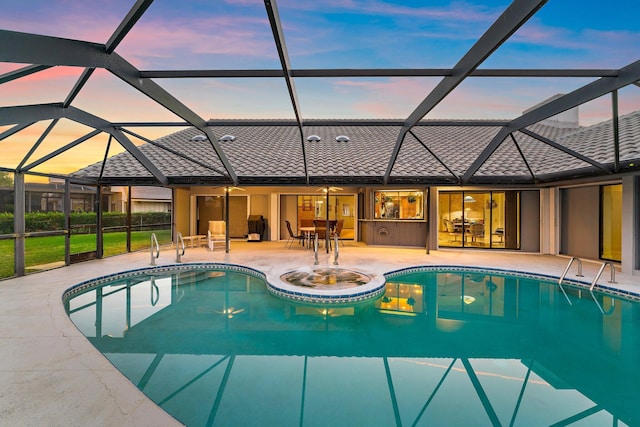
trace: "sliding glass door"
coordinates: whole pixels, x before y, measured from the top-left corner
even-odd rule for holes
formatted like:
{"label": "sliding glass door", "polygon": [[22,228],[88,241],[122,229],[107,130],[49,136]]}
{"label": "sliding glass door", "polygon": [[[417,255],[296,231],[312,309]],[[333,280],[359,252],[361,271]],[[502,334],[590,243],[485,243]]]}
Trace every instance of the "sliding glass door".
{"label": "sliding glass door", "polygon": [[507,248],[512,249],[518,249],[520,240],[519,219],[519,191],[456,191],[454,192],[440,192],[438,199],[438,214],[439,222],[438,245],[443,247]]}

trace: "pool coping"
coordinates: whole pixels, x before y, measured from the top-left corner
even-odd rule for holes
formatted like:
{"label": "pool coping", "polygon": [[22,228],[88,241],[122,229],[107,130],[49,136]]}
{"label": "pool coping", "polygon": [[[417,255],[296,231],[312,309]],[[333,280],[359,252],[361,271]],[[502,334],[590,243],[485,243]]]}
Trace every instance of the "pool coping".
{"label": "pool coping", "polygon": [[[354,270],[371,278],[370,282],[359,287],[339,290],[315,290],[311,289],[303,291],[298,287],[284,282],[279,277],[285,273],[277,269],[275,273],[265,273],[257,269],[237,264],[218,262],[193,262],[185,263],[166,264],[161,266],[150,266],[118,272],[86,280],[70,287],[61,294],[63,303],[72,296],[83,292],[115,279],[147,275],[151,272],[171,272],[184,270],[222,268],[238,271],[255,276],[264,280],[269,291],[276,296],[300,302],[319,304],[345,304],[361,302],[380,296],[385,292],[386,280],[402,274],[415,273],[425,271],[436,271],[444,269],[457,271],[490,274],[499,274],[521,278],[527,278],[550,281],[559,281],[560,277],[541,273],[534,273],[518,270],[448,264],[422,265],[407,267],[387,272],[380,275],[370,272]],[[605,285],[597,284],[593,287],[594,291],[634,301],[640,301],[640,293],[612,287]],[[584,290],[591,291],[591,283],[573,278],[565,278],[561,284]],[[324,269],[328,267],[318,267]]]}

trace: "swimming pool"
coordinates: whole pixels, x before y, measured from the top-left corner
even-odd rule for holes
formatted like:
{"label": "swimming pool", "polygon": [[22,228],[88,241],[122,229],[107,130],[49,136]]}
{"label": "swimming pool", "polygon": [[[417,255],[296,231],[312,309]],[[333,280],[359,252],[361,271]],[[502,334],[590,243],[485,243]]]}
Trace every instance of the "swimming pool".
{"label": "swimming pool", "polygon": [[349,425],[537,425],[568,424],[579,421],[583,425],[640,425],[636,406],[640,401],[638,359],[640,352],[640,308],[638,302],[566,286],[567,298],[552,281],[490,269],[452,268],[419,268],[389,273],[382,298],[352,304],[317,306],[283,299],[270,294],[261,272],[237,266],[187,265],[137,270],[81,284],[66,293],[63,301],[71,319],[99,351],[152,400],[186,425],[275,425],[282,426]]}

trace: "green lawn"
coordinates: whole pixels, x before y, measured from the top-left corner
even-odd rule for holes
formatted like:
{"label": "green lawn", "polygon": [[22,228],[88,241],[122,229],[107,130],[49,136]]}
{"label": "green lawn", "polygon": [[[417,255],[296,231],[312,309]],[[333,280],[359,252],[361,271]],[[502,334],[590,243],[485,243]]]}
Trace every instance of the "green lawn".
{"label": "green lawn", "polygon": [[[55,263],[64,263],[64,236],[48,236],[46,237],[33,237],[25,239],[25,260],[27,272],[42,269],[42,267],[35,267]],[[171,242],[171,230],[152,230],[148,231],[137,231],[131,233],[131,251],[148,249],[150,245],[150,234],[154,232],[160,244],[167,244]],[[126,232],[116,232],[103,234],[103,251],[105,257],[125,253],[126,249]],[[14,253],[14,240],[0,240],[0,278],[11,277],[14,273],[13,257]],[[96,249],[96,234],[91,234],[71,235],[71,253],[89,252]]]}

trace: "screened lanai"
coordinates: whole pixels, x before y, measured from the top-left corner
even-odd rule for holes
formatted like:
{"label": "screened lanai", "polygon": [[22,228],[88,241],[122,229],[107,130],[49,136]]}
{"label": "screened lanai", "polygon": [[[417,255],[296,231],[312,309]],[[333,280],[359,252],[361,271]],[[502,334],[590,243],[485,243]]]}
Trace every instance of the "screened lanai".
{"label": "screened lanai", "polygon": [[[550,318],[507,310],[505,317],[465,310],[465,294],[429,295],[416,325],[404,323],[410,317],[385,314],[378,320],[415,333],[410,341],[391,333],[352,333],[347,326],[360,318],[313,312],[316,328],[341,337],[342,346],[323,346],[319,340],[304,357],[297,340],[310,335],[295,317],[311,317],[308,311],[281,310],[285,327],[276,330],[261,306],[265,289],[245,281],[219,293],[251,319],[207,306],[194,310],[191,317],[176,319],[173,305],[156,305],[131,323],[131,289],[143,289],[145,305],[156,296],[201,299],[193,286],[151,280],[125,286],[70,311],[86,309],[90,333],[85,339],[63,311],[60,294],[81,281],[148,265],[149,253],[118,254],[149,248],[149,234],[169,243],[175,237],[177,205],[193,207],[198,197],[216,203],[232,191],[252,193],[253,203],[271,214],[301,191],[320,199],[333,186],[348,188],[354,201],[390,190],[420,190],[427,209],[441,191],[458,192],[462,212],[465,194],[474,194],[481,209],[494,212],[492,192],[523,191],[535,207],[525,212],[540,227],[532,238],[540,246],[533,254],[507,252],[505,233],[486,233],[502,245],[498,254],[472,250],[432,251],[431,264],[457,263],[558,276],[567,260],[540,254],[558,255],[561,187],[569,187],[570,219],[592,215],[597,226],[600,219],[619,216],[623,269],[615,286],[636,297],[640,255],[640,173],[640,24],[636,0],[605,3],[581,0],[351,1],[283,0],[202,1],[198,0],[25,0],[4,3],[0,20],[0,273],[4,327],[2,413],[9,423],[123,424],[172,425],[173,420],[135,388],[95,348],[129,364],[117,341],[133,341],[139,353],[131,356],[142,385],[157,381],[169,401],[205,378],[211,423],[247,359],[265,359],[258,371],[273,374],[273,356],[286,356],[289,375],[277,379],[307,385],[307,378],[342,380],[333,388],[346,395],[359,374],[352,349],[367,357],[374,367],[364,383],[385,396],[387,424],[429,422],[424,413],[434,398],[448,400],[446,388],[460,377],[468,385],[457,398],[478,406],[486,425],[524,419],[532,387],[542,387],[543,404],[572,395],[581,405],[564,405],[559,416],[546,409],[540,413],[559,425],[608,419],[611,425],[633,424],[638,418],[634,403],[603,392],[602,381],[615,381],[619,366],[635,363],[637,310],[605,305],[614,315],[573,328],[561,310],[570,297],[525,286],[508,286],[503,298],[493,297],[496,286],[488,277],[475,284],[498,313],[505,301],[552,301]],[[477,340],[471,329],[424,335],[440,321],[447,327],[478,317],[484,330],[513,332],[507,357],[518,376],[498,362],[497,371],[518,387],[509,388],[512,405],[502,407],[483,376],[497,353],[493,340],[463,352],[459,343]],[[416,250],[375,248],[369,253],[356,244],[346,248],[340,260],[388,271],[423,264],[427,258],[423,246]],[[438,375],[415,403],[419,411],[409,419],[400,402],[404,376],[396,368],[407,358],[423,358]],[[231,254],[234,264],[294,265],[302,255],[311,265],[312,250],[286,248],[277,235],[271,242]],[[179,347],[186,334],[157,326],[164,317],[176,325],[202,319],[221,328],[201,348]],[[248,403],[281,406],[283,399],[263,376],[248,387],[234,413],[251,414]],[[196,359],[192,377],[167,387],[157,378],[175,373],[171,361]],[[619,195],[620,211],[601,213],[585,200]],[[298,414],[316,404],[309,387],[281,387],[299,396]],[[538,356],[530,360],[520,331],[539,330]],[[595,311],[598,301],[583,291],[569,292],[579,309]],[[205,263],[223,259],[223,253],[199,247],[190,260]],[[343,358],[345,370],[327,372],[314,358]],[[439,218],[427,214],[415,226],[436,229]],[[568,361],[567,378],[580,378],[571,390],[557,366]],[[121,337],[110,334],[106,317],[124,327]],[[630,341],[603,332],[631,329]],[[108,313],[113,299],[125,300],[124,310]],[[229,339],[229,324],[243,335],[237,342]],[[552,351],[568,341],[573,347],[570,353]],[[585,263],[585,275],[593,277],[598,266]],[[362,351],[378,340],[383,351]],[[163,254],[164,265],[175,254],[173,246]],[[139,331],[148,324],[154,333],[142,338]],[[590,228],[577,226],[573,235],[584,235]],[[354,420],[354,408],[348,408],[345,419]],[[392,226],[375,227],[377,237]]]}

